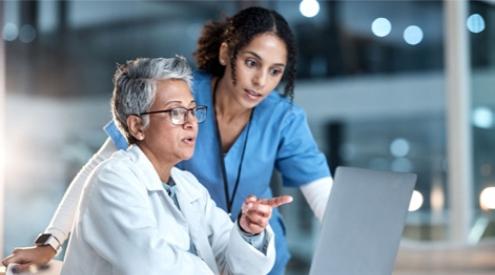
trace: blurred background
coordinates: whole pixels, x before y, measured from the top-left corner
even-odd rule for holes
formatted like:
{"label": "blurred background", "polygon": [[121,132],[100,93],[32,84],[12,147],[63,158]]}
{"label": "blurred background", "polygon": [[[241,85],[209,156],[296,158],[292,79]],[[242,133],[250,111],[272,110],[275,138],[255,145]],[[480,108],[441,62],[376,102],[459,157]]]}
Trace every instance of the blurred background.
{"label": "blurred background", "polygon": [[[339,165],[417,173],[418,180],[404,231],[394,274],[495,274],[495,93],[495,1],[427,1],[411,0],[389,1],[153,1],[82,1],[4,1],[0,3],[0,118],[0,188],[0,231],[3,235],[2,253],[7,256],[14,247],[31,245],[37,234],[44,230],[70,181],[106,138],[102,126],[111,119],[109,103],[112,87],[111,78],[117,64],[138,57],[165,57],[180,54],[191,60],[202,25],[209,20],[222,18],[249,6],[258,5],[277,10],[287,19],[295,33],[299,49],[295,101],[306,110],[313,133],[322,151],[327,155],[332,171]],[[307,274],[320,227],[298,190],[282,188],[275,173],[272,185],[277,192],[294,194],[296,201],[283,209],[292,257],[287,274]]]}

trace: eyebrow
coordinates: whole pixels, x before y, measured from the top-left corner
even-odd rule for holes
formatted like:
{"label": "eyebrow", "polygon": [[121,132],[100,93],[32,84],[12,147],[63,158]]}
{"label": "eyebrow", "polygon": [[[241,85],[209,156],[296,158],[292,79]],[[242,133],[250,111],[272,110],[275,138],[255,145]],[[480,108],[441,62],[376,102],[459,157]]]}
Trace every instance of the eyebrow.
{"label": "eyebrow", "polygon": [[[256,53],[252,51],[244,51],[244,52],[252,55],[258,59],[261,60],[263,60],[263,58]],[[285,67],[287,65],[283,63],[276,63],[272,65],[279,66]]]}
{"label": "eyebrow", "polygon": [[[182,104],[182,101],[174,100],[170,101],[167,101],[165,104],[165,106],[167,106],[171,104],[177,103],[178,104]],[[190,100],[192,101],[188,104],[190,105],[194,103],[196,103],[196,101],[194,100]]]}

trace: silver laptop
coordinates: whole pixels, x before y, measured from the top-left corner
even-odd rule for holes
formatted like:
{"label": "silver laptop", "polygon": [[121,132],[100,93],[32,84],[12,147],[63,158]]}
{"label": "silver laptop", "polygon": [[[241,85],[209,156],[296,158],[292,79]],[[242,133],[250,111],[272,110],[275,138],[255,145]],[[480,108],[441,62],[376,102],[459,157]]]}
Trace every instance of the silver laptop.
{"label": "silver laptop", "polygon": [[356,168],[338,167],[335,174],[334,184],[327,205],[319,238],[314,255],[309,275],[388,275],[392,274],[410,200],[416,181],[416,175],[405,173],[381,172]]}

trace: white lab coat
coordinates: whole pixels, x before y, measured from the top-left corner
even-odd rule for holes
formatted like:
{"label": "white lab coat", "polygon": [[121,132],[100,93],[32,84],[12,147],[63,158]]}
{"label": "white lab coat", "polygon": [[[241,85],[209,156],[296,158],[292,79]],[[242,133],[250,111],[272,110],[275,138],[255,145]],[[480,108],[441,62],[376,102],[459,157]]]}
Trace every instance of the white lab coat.
{"label": "white lab coat", "polygon": [[[275,260],[274,236],[269,226],[265,232],[268,242],[266,255],[247,243],[240,234],[238,226],[232,222],[226,213],[216,206],[206,190],[191,173],[173,167],[171,174],[177,186],[177,196],[180,207],[180,212],[166,192],[154,167],[138,146],[132,146],[126,151],[115,152],[111,158],[99,165],[87,181],[76,217],[74,228],[65,257],[62,274],[106,275],[117,274],[148,274],[265,274],[269,272]],[[191,241],[195,246],[198,256],[189,252]]]}

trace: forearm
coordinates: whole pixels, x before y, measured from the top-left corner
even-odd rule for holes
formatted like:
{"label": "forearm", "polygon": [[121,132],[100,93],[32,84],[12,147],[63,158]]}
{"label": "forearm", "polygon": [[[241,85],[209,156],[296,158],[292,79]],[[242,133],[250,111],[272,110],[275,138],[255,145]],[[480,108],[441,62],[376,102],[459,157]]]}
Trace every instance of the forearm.
{"label": "forearm", "polygon": [[242,238],[248,243],[259,251],[265,254],[268,246],[268,240],[266,237],[266,231],[264,231],[260,233],[255,235],[245,232],[240,226],[238,222],[236,222],[236,223],[239,228]]}
{"label": "forearm", "polygon": [[236,274],[267,274],[271,269],[275,261],[275,253],[274,234],[269,225],[264,232],[264,237],[266,244],[265,252],[260,251],[244,239],[243,239],[240,227],[234,226],[231,231],[229,243],[227,250],[227,260],[229,272]]}
{"label": "forearm", "polygon": [[205,222],[207,220],[209,240],[212,250],[215,255],[215,260],[219,268],[220,274],[267,274],[271,269],[275,260],[275,249],[273,232],[269,226],[266,227],[262,234],[258,235],[261,239],[261,247],[253,243],[246,239],[238,222],[232,223],[228,215],[221,209],[216,207],[215,203],[210,199],[208,194],[205,189],[205,196],[204,198],[207,203],[205,209]]}
{"label": "forearm", "polygon": [[52,234],[62,243],[67,239],[70,232],[71,232],[76,210],[78,206],[84,184],[91,173],[100,163],[109,158],[112,153],[116,150],[110,139],[107,139],[99,150],[83,167],[70,184],[51,221],[45,231]]}
{"label": "forearm", "polygon": [[304,185],[300,188],[306,200],[313,211],[313,212],[319,221],[322,221],[325,212],[326,206],[331,190],[333,183],[332,177],[324,177]]}

